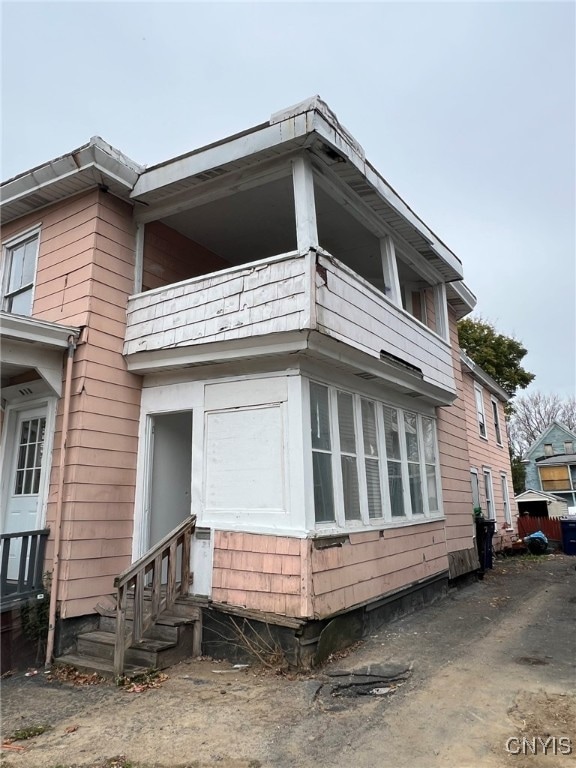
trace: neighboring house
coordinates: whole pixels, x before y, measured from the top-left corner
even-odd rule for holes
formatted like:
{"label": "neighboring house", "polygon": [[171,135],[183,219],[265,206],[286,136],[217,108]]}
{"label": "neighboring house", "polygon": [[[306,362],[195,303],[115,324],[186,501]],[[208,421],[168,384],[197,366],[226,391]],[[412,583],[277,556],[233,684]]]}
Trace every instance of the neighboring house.
{"label": "neighboring house", "polygon": [[[4,413],[2,482],[3,533],[50,529],[44,569],[52,573],[52,599],[63,638],[89,625],[98,604],[114,591],[114,579],[135,560],[151,553],[144,567],[162,571],[162,553],[174,563],[177,545],[192,564],[191,593],[205,597],[213,608],[259,617],[286,629],[295,644],[310,644],[330,618],[353,611],[374,617],[389,601],[441,594],[449,579],[477,568],[462,373],[455,322],[473,308],[475,299],[463,282],[462,263],[417,216],[367,161],[362,148],[319,98],[279,113],[255,128],[144,170],[97,137],[77,150],[7,181],[2,187],[3,255],[2,376]],[[502,419],[502,462],[493,462],[496,489],[509,466]],[[157,578],[143,572],[132,581],[139,600],[145,586]],[[489,388],[485,389],[488,431],[492,430]],[[170,571],[166,599],[174,597],[175,574]],[[181,529],[196,514],[196,532]]]}
{"label": "neighboring house", "polygon": [[511,544],[517,537],[514,532],[514,520],[516,508],[512,509],[510,500],[513,499],[512,475],[504,406],[511,398],[504,389],[466,354],[462,352],[460,357],[462,370],[470,464],[469,470],[472,489],[473,507],[482,509],[483,516],[496,522],[493,544],[495,550],[502,550]]}
{"label": "neighboring house", "polygon": [[523,462],[526,468],[525,489],[530,490],[538,490],[552,493],[565,501],[569,507],[576,507],[576,434],[557,421],[553,421],[526,451]]}

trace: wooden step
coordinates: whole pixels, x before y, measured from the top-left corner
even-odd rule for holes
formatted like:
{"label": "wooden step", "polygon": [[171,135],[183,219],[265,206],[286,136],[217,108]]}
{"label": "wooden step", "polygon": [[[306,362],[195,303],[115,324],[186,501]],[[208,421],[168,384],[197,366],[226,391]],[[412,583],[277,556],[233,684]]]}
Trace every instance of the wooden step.
{"label": "wooden step", "polygon": [[[157,620],[155,624],[144,633],[145,638],[177,642],[179,637],[179,627],[193,623],[194,620],[183,617],[168,615],[162,615]],[[115,611],[107,615],[101,615],[99,622],[99,630],[108,632],[115,633],[117,620]],[[131,629],[133,621],[131,616],[127,616],[126,621],[126,628]]]}
{"label": "wooden step", "polygon": [[[104,677],[110,679],[114,678],[113,662],[102,658],[83,656],[76,654],[67,654],[54,659],[54,665],[62,665],[71,666],[82,672],[91,673],[95,672]],[[124,672],[125,678],[132,678],[144,674],[148,672],[148,668],[140,666],[130,665],[126,665]]]}
{"label": "wooden step", "polygon": [[[166,668],[194,655],[195,624],[186,623],[177,627],[178,637],[174,640],[167,640],[151,638],[146,638],[140,643],[135,644],[126,649],[125,656],[125,663],[129,665],[160,669]],[[114,656],[115,633],[98,630],[79,635],[77,639],[77,655],[87,657],[104,659],[111,662]]]}

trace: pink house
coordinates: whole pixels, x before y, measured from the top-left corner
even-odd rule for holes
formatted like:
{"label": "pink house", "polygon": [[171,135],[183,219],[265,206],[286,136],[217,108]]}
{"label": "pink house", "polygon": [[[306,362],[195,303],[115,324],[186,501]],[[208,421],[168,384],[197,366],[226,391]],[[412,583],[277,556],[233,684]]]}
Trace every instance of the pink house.
{"label": "pink house", "polygon": [[[462,264],[369,163],[362,148],[318,97],[274,115],[261,125],[145,170],[98,138],[64,156],[7,181],[2,188],[3,544],[12,543],[1,562],[5,594],[38,591],[38,542],[48,538],[43,571],[52,573],[48,656],[71,647],[79,633],[77,653],[94,658],[115,653],[117,669],[147,648],[146,629],[174,615],[196,619],[195,650],[199,648],[201,619],[208,645],[213,617],[242,616],[274,626],[296,661],[313,654],[326,626],[337,617],[353,617],[364,628],[396,607],[443,594],[449,580],[477,568],[469,467],[494,467],[494,512],[497,516],[501,473],[510,465],[468,456],[470,371],[461,362],[455,323],[472,309],[476,300],[463,282]],[[494,456],[508,457],[502,420],[499,445],[493,440]],[[489,434],[492,388],[482,389]]]}
{"label": "pink house", "polygon": [[461,362],[470,466],[470,476],[472,488],[473,506],[481,509],[485,518],[495,521],[494,550],[499,551],[510,546],[517,536],[514,532],[514,519],[516,512],[511,506],[514,501],[509,446],[504,407],[511,397],[489,376],[462,351]]}

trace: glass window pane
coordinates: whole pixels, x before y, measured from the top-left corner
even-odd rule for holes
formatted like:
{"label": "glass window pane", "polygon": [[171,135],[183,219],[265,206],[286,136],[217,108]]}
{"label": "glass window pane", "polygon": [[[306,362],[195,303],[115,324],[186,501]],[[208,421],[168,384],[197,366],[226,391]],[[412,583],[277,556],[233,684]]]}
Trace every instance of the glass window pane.
{"label": "glass window pane", "polygon": [[22,469],[26,467],[26,462],[27,446],[22,444],[19,448],[18,454],[17,469]]}
{"label": "glass window pane", "polygon": [[334,512],[333,487],[332,477],[331,454],[313,452],[313,459],[314,498],[315,514],[315,518],[317,522],[329,522],[334,521],[335,517]]}
{"label": "glass window pane", "polygon": [[23,493],[24,477],[24,471],[22,470],[16,472],[16,479],[14,495],[20,495]]}
{"label": "glass window pane", "polygon": [[426,481],[429,511],[432,512],[437,512],[439,508],[436,474],[435,466],[426,465]]}
{"label": "glass window pane", "polygon": [[30,422],[27,420],[23,421],[21,427],[20,444],[26,444],[30,441],[28,437],[29,433]]}
{"label": "glass window pane", "polygon": [[375,405],[372,401],[362,400],[361,404],[364,450],[365,456],[378,456],[377,435]]}
{"label": "glass window pane", "polygon": [[367,489],[369,517],[374,518],[382,517],[382,505],[379,466],[379,461],[375,459],[366,458],[365,462],[366,472]]}
{"label": "glass window pane", "polygon": [[343,484],[344,504],[345,520],[361,520],[359,497],[358,476],[356,458],[348,456],[342,456],[341,460]]}
{"label": "glass window pane", "polygon": [[15,248],[11,251],[10,274],[8,284],[8,293],[16,290],[23,285],[22,279],[24,268],[24,262],[25,246],[22,245]]}
{"label": "glass window pane", "polygon": [[40,477],[41,472],[40,468],[34,469],[33,472],[32,493],[39,493]]}
{"label": "glass window pane", "polygon": [[414,515],[423,514],[423,500],[422,495],[421,472],[419,464],[408,464],[411,502],[412,512]]}
{"label": "glass window pane", "polygon": [[9,298],[8,303],[8,311],[14,314],[30,316],[32,309],[32,287]]}
{"label": "glass window pane", "polygon": [[31,284],[34,279],[34,275],[36,256],[37,244],[38,240],[35,238],[27,243],[26,242],[22,270],[22,280],[21,285]]}
{"label": "glass window pane", "polygon": [[24,482],[23,493],[28,494],[32,493],[32,481],[33,477],[32,470],[24,470]]}
{"label": "glass window pane", "polygon": [[419,452],[417,430],[417,418],[415,414],[408,413],[404,413],[404,418],[406,441],[407,455],[408,461],[419,461]]}
{"label": "glass window pane", "polygon": [[327,387],[314,383],[310,383],[310,390],[311,423],[312,443],[313,448],[324,450],[330,450],[331,446],[330,435],[329,403]]}
{"label": "glass window pane", "polygon": [[338,420],[340,440],[340,450],[344,453],[356,453],[353,401],[352,395],[344,392],[338,392]]}
{"label": "glass window pane", "polygon": [[422,417],[423,438],[424,448],[424,458],[426,463],[435,463],[436,459],[435,452],[434,427],[434,423],[431,419]]}
{"label": "glass window pane", "polygon": [[391,508],[392,517],[405,517],[403,491],[401,471],[401,467],[400,462],[388,461],[388,472],[390,496]]}
{"label": "glass window pane", "polygon": [[385,433],[387,455],[389,459],[400,459],[400,445],[398,427],[398,415],[395,409],[385,407],[383,410],[384,411]]}

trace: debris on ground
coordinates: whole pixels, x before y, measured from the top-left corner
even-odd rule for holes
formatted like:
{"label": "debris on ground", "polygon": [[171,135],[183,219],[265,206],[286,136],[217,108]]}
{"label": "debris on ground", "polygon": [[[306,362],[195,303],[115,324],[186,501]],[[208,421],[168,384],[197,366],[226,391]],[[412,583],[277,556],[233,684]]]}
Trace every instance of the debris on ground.
{"label": "debris on ground", "polygon": [[49,682],[57,681],[64,683],[71,683],[78,686],[95,685],[99,685],[108,682],[105,678],[96,673],[84,673],[73,667],[68,665],[60,665],[54,667],[47,672],[46,679]]}

